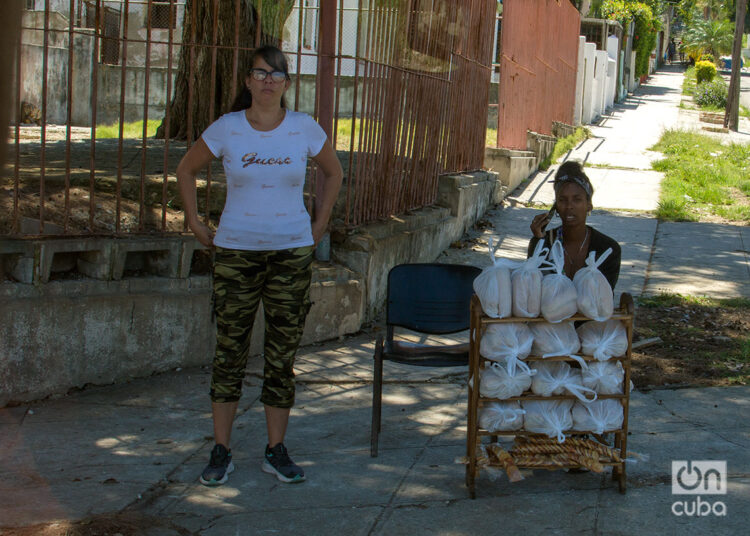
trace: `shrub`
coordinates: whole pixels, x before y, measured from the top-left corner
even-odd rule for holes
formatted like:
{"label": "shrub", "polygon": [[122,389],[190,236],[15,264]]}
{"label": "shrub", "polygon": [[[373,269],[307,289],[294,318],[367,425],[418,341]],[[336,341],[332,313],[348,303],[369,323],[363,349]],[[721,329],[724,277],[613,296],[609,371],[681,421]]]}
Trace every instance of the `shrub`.
{"label": "shrub", "polygon": [[712,54],[702,54],[699,59],[698,61],[703,62],[709,62],[713,64],[715,64],[715,60]]}
{"label": "shrub", "polygon": [[602,18],[618,20],[624,28],[628,28],[631,21],[635,23],[633,48],[636,52],[635,76],[648,75],[650,53],[655,47],[657,34],[661,27],[660,17],[655,16],[648,2],[642,2],[627,0],[604,0],[599,11]]}
{"label": "shrub", "polygon": [[709,106],[720,108],[725,108],[728,96],[728,88],[725,81],[722,77],[717,77],[710,81],[705,81],[698,84],[695,93],[695,100],[698,105],[702,107]]}
{"label": "shrub", "polygon": [[699,84],[705,81],[709,81],[713,80],[716,74],[716,67],[713,63],[705,61],[700,61],[696,63],[696,82]]}

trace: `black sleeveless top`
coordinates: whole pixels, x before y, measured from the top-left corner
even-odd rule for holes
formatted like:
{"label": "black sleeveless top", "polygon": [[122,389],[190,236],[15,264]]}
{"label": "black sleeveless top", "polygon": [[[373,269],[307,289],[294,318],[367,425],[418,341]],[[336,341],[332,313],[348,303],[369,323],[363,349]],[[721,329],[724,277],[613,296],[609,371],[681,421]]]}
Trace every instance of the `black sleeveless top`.
{"label": "black sleeveless top", "polygon": [[[600,265],[599,269],[605,277],[614,291],[615,286],[619,276],[621,261],[621,249],[619,244],[615,240],[591,227],[587,226],[591,233],[587,254],[595,250],[597,258],[605,251],[609,248],[612,248],[612,252],[604,262]],[[561,226],[553,229],[548,230],[544,237],[544,247],[551,249],[552,243],[560,236],[562,231]],[[532,255],[538,242],[542,238],[532,237],[529,243],[527,254],[527,258]],[[543,270],[544,273],[552,271],[551,269]]]}

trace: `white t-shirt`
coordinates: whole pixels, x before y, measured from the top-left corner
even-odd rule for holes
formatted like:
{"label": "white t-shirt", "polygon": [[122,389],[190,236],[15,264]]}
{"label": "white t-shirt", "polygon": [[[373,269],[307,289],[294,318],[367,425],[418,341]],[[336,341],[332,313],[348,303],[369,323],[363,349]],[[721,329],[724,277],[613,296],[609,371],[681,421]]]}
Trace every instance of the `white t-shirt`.
{"label": "white t-shirt", "polygon": [[227,181],[226,202],[213,243],[229,249],[252,250],[278,250],[313,245],[310,217],[304,204],[303,193],[308,157],[318,155],[327,138],[322,128],[307,114],[287,110],[281,125],[270,131],[257,131],[248,123],[244,111],[227,113],[210,125],[202,134],[202,138],[214,156],[222,159]]}

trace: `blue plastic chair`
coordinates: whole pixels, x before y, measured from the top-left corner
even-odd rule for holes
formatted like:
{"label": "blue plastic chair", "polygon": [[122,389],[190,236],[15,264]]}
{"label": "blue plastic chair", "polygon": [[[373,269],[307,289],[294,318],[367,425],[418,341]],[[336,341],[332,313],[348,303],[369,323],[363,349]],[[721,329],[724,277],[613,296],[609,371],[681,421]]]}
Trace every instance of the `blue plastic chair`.
{"label": "blue plastic chair", "polygon": [[423,334],[433,335],[454,333],[470,329],[470,303],[473,293],[473,282],[482,270],[473,266],[449,264],[426,263],[397,265],[389,271],[386,308],[386,336],[379,335],[375,346],[374,361],[371,439],[371,457],[377,457],[381,421],[383,361],[388,360],[408,365],[434,367],[449,366],[468,366],[469,352],[469,343],[449,345],[426,345],[394,340],[394,327],[400,327]]}

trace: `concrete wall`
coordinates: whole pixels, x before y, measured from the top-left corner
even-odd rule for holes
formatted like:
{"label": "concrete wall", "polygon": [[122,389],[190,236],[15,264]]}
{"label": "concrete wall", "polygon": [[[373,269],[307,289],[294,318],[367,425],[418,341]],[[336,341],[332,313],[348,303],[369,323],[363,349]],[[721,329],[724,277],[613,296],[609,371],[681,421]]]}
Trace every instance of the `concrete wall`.
{"label": "concrete wall", "polygon": [[[90,126],[93,83],[94,51],[94,29],[76,27],[73,36],[73,66],[69,67],[69,38],[68,27],[69,1],[50,3],[47,55],[47,123],[62,124],[67,121],[68,101],[67,83],[69,71],[73,74],[73,89],[70,101],[72,124],[76,126]],[[130,4],[128,58],[124,100],[126,121],[142,120],[144,110],[146,46],[142,41],[147,37],[145,4]],[[44,2],[37,2],[37,11],[24,11],[21,56],[21,99],[42,108],[42,95],[44,44]],[[121,84],[120,78],[122,69],[119,65],[97,64],[97,124],[115,124],[119,119]],[[168,46],[152,42],[150,49],[150,71],[148,109],[150,118],[162,118],[169,97],[166,93]],[[174,45],[172,51],[175,63],[179,57],[181,26],[173,30]],[[152,29],[151,41],[167,41],[169,31],[162,29]],[[178,24],[184,13],[184,4],[178,4],[177,9]],[[118,2],[104,2],[103,5],[120,9],[123,5]],[[174,83],[176,67],[172,75]]]}
{"label": "concrete wall", "polygon": [[181,366],[206,364],[214,344],[210,314],[210,279],[204,276],[185,279],[144,278],[120,281],[59,281],[39,286],[7,283],[0,286],[0,407],[11,401],[32,400],[89,384],[105,384]]}
{"label": "concrete wall", "polygon": [[583,101],[584,85],[584,78],[585,70],[584,55],[586,42],[584,36],[579,36],[579,42],[577,66],[575,103],[574,104],[574,110],[573,125],[580,125],[582,122]]}
{"label": "concrete wall", "polygon": [[[73,96],[70,101],[72,125],[77,126],[90,126],[92,117],[93,67],[92,63],[94,39],[89,30],[77,29],[74,39],[73,64]],[[47,122],[51,124],[63,124],[67,122],[68,106],[67,82],[69,69],[67,39],[64,46],[48,47],[48,65]],[[117,124],[120,116],[121,82],[122,65],[98,64],[97,69],[97,125]],[[35,43],[24,43],[21,48],[22,68],[22,78],[21,99],[42,108],[43,46]],[[127,122],[141,120],[144,116],[144,102],[146,75],[145,67],[128,63],[125,72],[124,115]],[[171,98],[166,91],[169,72],[166,67],[150,66],[149,75],[148,118],[161,119]],[[311,114],[315,111],[316,77],[312,75],[300,75],[298,110]],[[351,116],[354,96],[354,78],[342,78],[339,83],[339,113],[341,117]],[[297,86],[295,80],[287,93],[287,101],[291,108],[295,105]],[[174,89],[177,71],[173,68],[171,75]],[[361,115],[361,101],[356,113]]]}
{"label": "concrete wall", "polygon": [[485,167],[497,173],[500,181],[508,193],[512,192],[520,183],[534,172],[538,168],[538,163],[536,153],[532,151],[523,151],[500,148],[487,147],[485,150]]}
{"label": "concrete wall", "polygon": [[614,104],[615,100],[618,100],[618,88],[620,72],[619,71],[619,56],[620,40],[615,36],[609,36],[607,40],[607,54],[609,59],[607,69],[607,95],[606,104],[607,108],[611,108]]}
{"label": "concrete wall", "polygon": [[622,75],[622,69],[618,69],[617,60],[619,54],[619,40],[614,36],[610,36],[607,41],[607,51],[597,50],[596,44],[588,42],[581,35],[579,43],[579,53],[574,110],[574,125],[591,124],[614,105],[615,100],[625,97],[618,95],[618,77]]}
{"label": "concrete wall", "polygon": [[594,115],[594,95],[596,94],[594,90],[594,75],[596,47],[594,43],[587,43],[584,46],[584,60],[582,68],[584,73],[582,109],[582,113],[581,120],[582,124],[589,124],[593,121]]}
{"label": "concrete wall", "polygon": [[606,51],[597,50],[596,55],[596,67],[595,72],[597,92],[595,96],[596,104],[597,116],[600,116],[604,114],[606,110],[606,95],[608,82],[607,78],[608,56]]}
{"label": "concrete wall", "polygon": [[620,51],[618,59],[619,65],[618,71],[617,90],[617,98],[618,102],[619,102],[625,99],[627,95],[626,81],[625,74],[625,55],[624,51]]}
{"label": "concrete wall", "polygon": [[606,80],[604,102],[605,110],[613,107],[614,105],[616,95],[617,73],[617,63],[614,59],[607,57],[606,74]]}
{"label": "concrete wall", "polygon": [[[215,335],[210,309],[212,293],[210,275],[200,275],[196,262],[207,255],[191,236],[154,239],[81,238],[38,240],[0,239],[0,407],[11,401],[32,400],[91,383],[108,383],[180,366],[211,364]],[[360,277],[344,267],[316,263],[311,288],[312,305],[303,336],[303,344],[335,338],[360,330],[363,314],[364,292]],[[254,325],[251,353],[258,354],[262,351],[263,311]]]}
{"label": "concrete wall", "polygon": [[[120,111],[121,82],[122,70],[121,66],[101,64],[98,67],[97,124],[115,124],[119,121]],[[146,71],[144,67],[136,66],[128,66],[125,71],[124,118],[126,122],[143,120],[146,108],[144,101],[146,78]],[[162,67],[152,67],[149,71],[148,118],[161,120],[164,116],[167,106],[171,99],[166,93],[168,70]],[[75,115],[82,125],[90,125],[90,107],[88,116]],[[176,78],[176,71],[172,70],[172,89]]]}
{"label": "concrete wall", "polygon": [[[67,19],[58,13],[50,13],[49,25],[52,30],[48,34],[47,63],[47,122],[62,124],[67,120],[67,110],[68,92],[67,83],[69,67],[68,62],[68,44]],[[20,94],[21,99],[42,109],[43,84],[44,76],[43,51],[44,34],[42,30],[24,29],[20,52],[22,84]],[[93,51],[93,30],[77,29],[73,42],[73,72],[85,72],[90,74],[90,61]],[[90,77],[82,76],[73,81],[72,101],[76,110],[87,113],[90,106],[90,93],[91,81]],[[23,11],[23,28],[43,27],[43,13]]]}
{"label": "concrete wall", "polygon": [[[215,334],[210,308],[212,289],[206,267],[199,269],[207,254],[192,236],[155,238],[129,238],[0,239],[0,408],[10,402],[28,401],[67,391],[71,388],[122,381],[175,367],[212,363]],[[387,288],[387,272],[397,264],[408,262],[431,262],[484,214],[488,207],[502,200],[506,190],[495,173],[483,171],[441,176],[437,204],[382,223],[360,227],[354,234],[333,233],[341,238],[332,241],[332,263],[314,263],[311,291],[312,305],[303,335],[303,344],[337,338],[358,331],[364,322],[372,321],[382,309]],[[254,356],[262,352],[263,317],[260,310],[253,329],[250,351]]]}
{"label": "concrete wall", "polygon": [[[76,35],[74,39],[73,92],[70,100],[71,121],[74,126],[90,126],[92,118],[92,66],[90,62],[93,49],[93,38],[86,35]],[[47,122],[51,124],[63,124],[67,122],[68,106],[67,80],[68,76],[68,48],[48,49]],[[97,125],[106,125],[118,123],[120,113],[121,77],[122,68],[118,66],[99,64],[97,76]],[[22,78],[21,99],[42,108],[43,48],[35,45],[23,45],[21,50],[22,58]],[[145,71],[144,67],[127,67],[124,100],[125,121],[137,121],[144,117]],[[150,119],[162,119],[167,103],[166,86],[167,69],[151,67],[150,71],[148,113]],[[174,88],[175,72],[172,76]]]}
{"label": "concrete wall", "polygon": [[627,82],[628,92],[632,92],[636,90],[639,84],[639,80],[635,76],[636,52],[632,51],[630,56],[629,63],[628,78]]}
{"label": "concrete wall", "polygon": [[360,227],[355,232],[332,241],[332,259],[362,275],[365,290],[364,321],[373,321],[382,309],[387,289],[387,276],[390,269],[397,264],[415,262],[431,262],[454,241],[461,237],[470,226],[485,212],[488,207],[502,199],[505,191],[496,173],[478,171],[469,174],[445,175],[440,178],[438,205],[392,218],[385,222]]}

